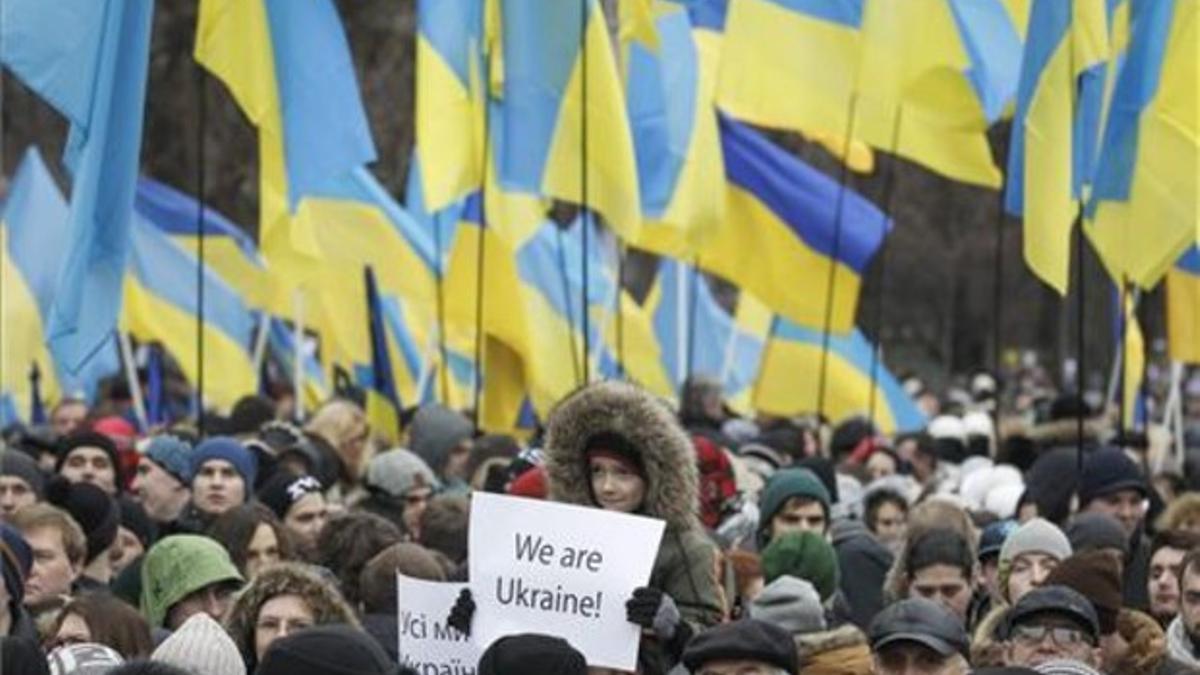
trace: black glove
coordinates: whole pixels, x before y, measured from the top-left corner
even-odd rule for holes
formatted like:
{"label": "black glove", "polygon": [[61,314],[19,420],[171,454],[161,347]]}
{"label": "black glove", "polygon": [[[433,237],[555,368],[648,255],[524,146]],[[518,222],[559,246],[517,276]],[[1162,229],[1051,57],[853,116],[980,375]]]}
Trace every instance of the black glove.
{"label": "black glove", "polygon": [[476,608],[476,604],[469,588],[464,588],[460,593],[451,611],[447,620],[448,625],[456,629],[464,635],[469,636],[471,631],[471,625]]}
{"label": "black glove", "polygon": [[632,596],[626,603],[628,621],[650,630],[661,640],[668,641],[674,639],[681,622],[681,616],[673,599],[658,589],[650,587],[640,587],[635,589]]}

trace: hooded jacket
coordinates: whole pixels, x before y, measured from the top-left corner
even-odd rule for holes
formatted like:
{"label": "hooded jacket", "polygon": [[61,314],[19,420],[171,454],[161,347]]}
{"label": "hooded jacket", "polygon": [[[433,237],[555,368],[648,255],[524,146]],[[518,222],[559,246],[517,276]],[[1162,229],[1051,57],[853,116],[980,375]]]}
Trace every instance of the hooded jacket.
{"label": "hooded jacket", "polygon": [[[639,514],[664,520],[667,524],[648,585],[671,595],[682,617],[696,631],[720,621],[725,613],[716,576],[717,547],[707,538],[698,518],[698,469],[692,444],[666,405],[635,385],[612,381],[591,384],[564,398],[551,413],[547,423],[544,453],[550,500],[595,507],[585,455],[588,440],[604,432],[623,436],[639,453],[646,480],[646,493]],[[641,653],[646,673],[664,672],[671,667],[662,650],[643,641]]]}
{"label": "hooded jacket", "polygon": [[271,599],[283,595],[297,595],[304,600],[312,612],[314,619],[314,625],[345,624],[358,627],[359,623],[353,610],[329,582],[321,579],[306,566],[295,563],[279,563],[261,571],[236,597],[225,620],[225,626],[242,656],[248,671],[253,671],[256,665],[254,636],[259,613],[263,605]]}

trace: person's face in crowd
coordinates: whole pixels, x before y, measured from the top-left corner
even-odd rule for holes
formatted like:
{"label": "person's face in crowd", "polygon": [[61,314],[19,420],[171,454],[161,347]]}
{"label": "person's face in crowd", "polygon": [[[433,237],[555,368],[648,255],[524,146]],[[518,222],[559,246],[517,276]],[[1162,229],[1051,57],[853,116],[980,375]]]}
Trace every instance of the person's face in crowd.
{"label": "person's face in crowd", "polygon": [[1097,497],[1090,502],[1086,510],[1105,514],[1117,519],[1121,524],[1127,535],[1132,536],[1143,519],[1145,512],[1144,499],[1137,490],[1128,489]]}
{"label": "person's face in crowd", "polygon": [[1009,601],[1014,604],[1030,591],[1041,586],[1049,575],[1059,564],[1059,560],[1051,555],[1039,552],[1027,552],[1016,556],[1012,562],[1008,584]]}
{"label": "person's face in crowd", "polygon": [[933,650],[917,643],[901,642],[892,644],[873,654],[874,668],[872,672],[878,675],[964,675],[968,672],[965,659],[944,656]]}
{"label": "person's face in crowd", "polygon": [[63,616],[58,630],[52,638],[52,648],[77,644],[82,644],[92,642],[92,637],[90,628],[81,616],[71,611]]}
{"label": "person's face in crowd", "polygon": [[896,454],[902,461],[911,462],[917,450],[918,444],[916,440],[912,438],[905,438],[896,444],[894,450]]}
{"label": "person's face in crowd", "polygon": [[443,477],[449,481],[468,479],[467,470],[470,455],[471,445],[469,440],[461,443],[449,451],[443,470]]}
{"label": "person's face in crowd", "polygon": [[87,416],[87,406],[81,402],[66,402],[56,407],[52,412],[50,420],[51,429],[54,435],[59,438],[66,437],[80,428]]}
{"label": "person's face in crowd", "polygon": [[61,475],[71,482],[76,483],[84,482],[93,484],[110,494],[116,494],[116,472],[109,455],[101,448],[90,446],[82,446],[72,450],[66,458],[60,471]]}
{"label": "person's face in crowd", "polygon": [[873,452],[866,463],[866,469],[869,479],[873,481],[883,477],[894,475],[897,471],[896,459],[884,452]]}
{"label": "person's face in crowd", "polygon": [[300,543],[307,548],[315,545],[318,535],[328,519],[328,509],[324,495],[318,492],[307,494],[289,508],[284,520],[284,524]]}
{"label": "person's face in crowd", "polygon": [[599,506],[606,510],[628,513],[634,513],[641,508],[646,492],[646,481],[627,463],[611,457],[603,456],[594,456],[589,459],[589,469],[592,491]]}
{"label": "person's face in crowd", "polygon": [[912,469],[912,474],[917,481],[923,483],[933,477],[936,472],[936,465],[934,457],[918,450],[914,452],[910,462]]}
{"label": "person's face in crowd", "polygon": [[282,559],[279,542],[274,529],[269,525],[263,523],[258,526],[247,545],[244,575],[249,578],[255,577],[259,570],[278,562]]}
{"label": "person's face in crowd", "polygon": [[1177,614],[1180,600],[1179,585],[1179,577],[1181,564],[1187,551],[1164,546],[1156,550],[1150,561],[1148,586],[1151,614],[1158,620],[1169,620]]}
{"label": "person's face in crowd", "polygon": [[150,518],[158,522],[168,522],[176,519],[186,502],[187,490],[177,479],[148,457],[140,457],[131,489],[135,497]]}
{"label": "person's face in crowd", "polygon": [[999,571],[998,554],[996,555],[991,555],[980,561],[978,586],[984,590],[990,597],[996,600],[1002,599],[999,587]]}
{"label": "person's face in crowd", "polygon": [[226,460],[214,459],[206,462],[201,466],[193,481],[193,500],[196,507],[203,513],[220,514],[244,502],[246,489],[244,480],[233,465]]}
{"label": "person's face in crowd", "polygon": [[215,620],[220,622],[229,609],[235,587],[227,582],[222,582],[208,585],[189,594],[169,609],[166,618],[166,627],[172,631],[176,630],[192,616],[201,613],[206,613]]}
{"label": "person's face in crowd", "polygon": [[1195,644],[1200,638],[1200,570],[1195,566],[1190,566],[1183,574],[1181,587],[1179,615],[1189,635]]}
{"label": "person's face in crowd", "polygon": [[273,597],[265,602],[260,608],[256,623],[254,636],[256,658],[261,661],[267,649],[273,641],[296,631],[310,627],[314,624],[315,618],[308,604],[298,595],[286,594]]}
{"label": "person's face in crowd", "polygon": [[920,597],[939,603],[961,618],[965,619],[971,596],[971,587],[968,579],[959,567],[945,564],[934,564],[914,572],[910,584],[910,597]]}
{"label": "person's face in crowd", "polygon": [[721,660],[703,664],[693,675],[776,675],[782,671],[775,666],[761,662],[745,659]]}
{"label": "person's face in crowd", "polygon": [[0,476],[0,523],[9,517],[22,507],[36,503],[37,497],[31,486],[24,480],[15,475]]}
{"label": "person's face in crowd", "polygon": [[109,558],[114,576],[120,573],[126,566],[145,552],[145,548],[139,538],[130,530],[121,525],[118,530],[118,534],[113,546],[109,549]]}
{"label": "person's face in crowd", "polygon": [[773,539],[783,534],[809,531],[822,534],[826,531],[827,521],[824,509],[819,501],[801,497],[792,497],[787,500],[771,520],[771,538]]}
{"label": "person's face in crowd", "polygon": [[1086,633],[1079,625],[1067,618],[1051,614],[1040,616],[1036,615],[1013,627],[1006,645],[1006,661],[1008,666],[1033,668],[1048,661],[1059,659],[1076,660],[1096,668],[1100,665],[1102,654],[1100,648],[1091,643]]}
{"label": "person's face in crowd", "polygon": [[81,574],[81,567],[72,563],[67,554],[62,534],[57,527],[49,526],[33,527],[22,533],[31,548],[33,555],[33,563],[25,585],[25,604],[31,606],[49,598],[69,594],[73,583]]}
{"label": "person's face in crowd", "polygon": [[886,501],[881,504],[876,513],[874,524],[874,533],[879,541],[887,545],[901,540],[905,535],[907,515],[905,511],[892,501]]}
{"label": "person's face in crowd", "polygon": [[426,510],[433,493],[432,487],[427,486],[418,486],[411,489],[404,495],[403,500],[402,523],[406,531],[415,539],[420,539],[420,524],[423,514]]}

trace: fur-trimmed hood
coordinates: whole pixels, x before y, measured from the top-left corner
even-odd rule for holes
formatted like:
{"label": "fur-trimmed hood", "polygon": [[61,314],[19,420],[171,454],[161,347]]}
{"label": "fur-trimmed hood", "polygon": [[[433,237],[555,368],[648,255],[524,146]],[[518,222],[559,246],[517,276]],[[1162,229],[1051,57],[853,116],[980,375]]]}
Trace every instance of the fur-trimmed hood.
{"label": "fur-trimmed hood", "polygon": [[330,582],[322,579],[306,565],[295,563],[279,563],[262,570],[235,598],[224,623],[251,671],[256,663],[254,634],[260,608],[270,599],[283,595],[296,595],[304,599],[313,613],[314,625],[345,624],[358,627],[359,622],[354,611]]}
{"label": "fur-trimmed hood", "polygon": [[695,452],[691,442],[666,404],[641,388],[625,382],[605,381],[583,387],[564,398],[551,412],[547,422],[544,453],[550,500],[594,507],[584,453],[588,440],[601,433],[613,433],[625,438],[639,452],[646,475],[647,489],[641,514],[665,520],[670,528],[681,529],[699,528],[698,511],[698,471]]}
{"label": "fur-trimmed hood", "polygon": [[865,634],[855,626],[848,624],[827,631],[794,635],[801,672],[865,675],[870,674],[872,665],[870,648]]}

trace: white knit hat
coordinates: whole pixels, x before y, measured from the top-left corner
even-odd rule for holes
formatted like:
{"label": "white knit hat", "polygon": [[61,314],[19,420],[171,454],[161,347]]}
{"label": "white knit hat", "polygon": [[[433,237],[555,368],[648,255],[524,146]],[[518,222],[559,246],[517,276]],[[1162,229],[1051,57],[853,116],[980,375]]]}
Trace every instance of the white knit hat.
{"label": "white knit hat", "polygon": [[59,647],[48,655],[47,662],[51,675],[101,675],[123,664],[124,660],[119,653],[107,646],[95,643],[83,643]]}
{"label": "white knit hat", "polygon": [[1081,662],[1073,660],[1052,660],[1035,666],[1034,670],[1045,675],[1101,675],[1097,670]]}
{"label": "white knit hat", "polygon": [[152,654],[151,660],[165,663],[185,669],[196,675],[246,675],[246,669],[241,655],[236,645],[220,624],[203,612],[192,616],[175,632],[157,647]]}

